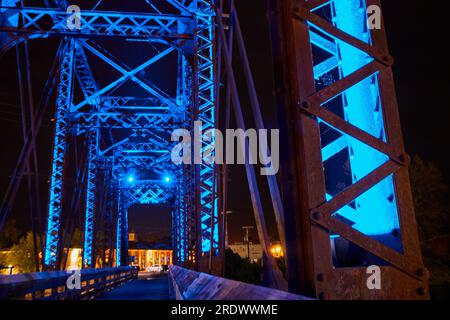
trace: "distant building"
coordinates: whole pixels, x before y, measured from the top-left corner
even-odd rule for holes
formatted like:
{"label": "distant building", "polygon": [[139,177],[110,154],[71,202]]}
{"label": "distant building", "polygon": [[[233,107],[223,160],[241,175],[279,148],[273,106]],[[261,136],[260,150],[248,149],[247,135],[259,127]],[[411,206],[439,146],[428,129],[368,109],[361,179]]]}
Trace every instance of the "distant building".
{"label": "distant building", "polygon": [[153,243],[141,241],[138,241],[136,234],[130,233],[129,238],[129,248],[128,253],[130,260],[130,264],[134,266],[138,266],[140,270],[144,270],[148,267],[155,265],[172,265],[172,255],[173,253],[169,245],[160,243]]}
{"label": "distant building", "polygon": [[262,260],[263,255],[263,251],[261,246],[260,244],[256,244],[250,243],[249,248],[250,246],[250,257],[248,257],[248,245],[245,243],[235,243],[233,244],[229,244],[228,247],[230,249],[244,259],[248,258],[252,261],[256,262]]}
{"label": "distant building", "polygon": [[[229,250],[230,249],[244,259],[248,258],[248,248],[247,243],[240,242],[228,245]],[[263,256],[263,250],[261,244],[256,244],[250,243],[250,260],[256,262],[262,260]],[[282,258],[284,255],[281,244],[279,242],[271,243],[270,249],[270,253],[276,258]]]}
{"label": "distant building", "polygon": [[[173,252],[169,244],[162,243],[158,243],[139,241],[136,233],[129,233],[129,248],[128,253],[130,260],[130,265],[138,266],[140,270],[145,270],[147,267],[155,265],[171,265],[172,263]],[[67,254],[67,260],[64,269],[67,270],[72,270],[81,269],[82,265],[82,248],[70,248],[69,250],[65,249],[63,254]],[[12,253],[10,249],[0,250],[0,274],[15,274],[21,271],[12,265]],[[108,263],[108,257],[111,257],[113,266],[115,262],[116,253],[114,248],[111,253],[108,249],[105,253],[106,262],[96,261],[95,267],[100,268],[104,267],[104,263]]]}

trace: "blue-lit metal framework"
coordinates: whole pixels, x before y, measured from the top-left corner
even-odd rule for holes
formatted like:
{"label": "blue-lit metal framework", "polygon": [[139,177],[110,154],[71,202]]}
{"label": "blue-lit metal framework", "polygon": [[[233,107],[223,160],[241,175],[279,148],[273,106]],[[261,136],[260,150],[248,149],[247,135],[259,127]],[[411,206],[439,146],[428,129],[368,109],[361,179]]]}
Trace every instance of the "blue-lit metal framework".
{"label": "blue-lit metal framework", "polygon": [[[265,128],[237,15],[232,1],[215,2],[207,0],[166,0],[164,8],[171,7],[170,13],[157,9],[157,1],[146,1],[152,13],[85,11],[81,14],[80,30],[70,30],[67,25],[66,1],[45,1],[47,8],[0,7],[1,20],[0,54],[14,46],[35,38],[60,37],[54,141],[44,262],[46,269],[57,268],[61,249],[65,164],[70,136],[83,137],[86,146],[83,267],[96,267],[96,223],[102,216],[109,232],[115,231],[115,257],[117,266],[128,265],[128,208],[134,204],[164,204],[172,207],[174,262],[203,271],[218,272],[216,261],[221,262],[220,211],[226,212],[226,201],[220,202],[217,165],[205,162],[177,167],[170,162],[172,145],[170,134],[174,128],[186,128],[195,136],[195,122],[201,122],[203,132],[217,127],[221,52],[225,61],[227,94],[227,114],[232,103],[237,125],[245,129],[245,121],[233,68],[233,37],[235,29],[240,58],[246,79],[252,112],[258,129]],[[391,71],[392,59],[389,55],[384,30],[368,30],[367,8],[372,5],[380,6],[379,0],[268,0],[274,49],[277,106],[282,136],[282,191],[278,187],[277,177],[268,177],[268,184],[282,245],[286,245],[287,274],[290,290],[324,299],[385,298],[423,298],[428,296],[427,272],[422,263],[408,179],[408,159],[403,146]],[[265,278],[270,286],[284,288],[284,280],[272,256],[268,256],[269,240],[263,207],[254,168],[247,162],[245,167],[259,239],[267,258]],[[178,60],[177,89],[170,93],[144,75],[148,69],[175,53]],[[150,44],[154,50],[135,66],[115,56],[101,41]],[[382,267],[382,292],[367,288],[367,268],[371,263]],[[119,76],[100,85],[100,77],[93,72],[94,61],[100,61]],[[213,146],[203,139],[202,147],[190,151],[195,162]],[[145,94],[139,96],[134,89],[120,90],[131,82]],[[32,148],[26,139],[23,163]],[[15,173],[9,190],[18,190]],[[2,205],[2,224],[9,208]],[[75,86],[79,87],[83,98],[75,97]],[[1,1],[13,7],[19,1]]]}
{"label": "blue-lit metal framework", "polygon": [[64,171],[64,158],[66,154],[66,141],[68,134],[68,117],[73,98],[72,91],[74,76],[74,41],[70,39],[66,41],[63,50],[63,57],[61,63],[58,91],[57,95],[55,119],[56,123],[55,128],[55,135],[53,147],[50,184],[49,195],[48,222],[46,237],[45,258],[44,260],[46,264],[51,265],[56,263],[59,237],[60,231],[60,224],[62,209],[62,198]]}
{"label": "blue-lit metal framework", "polygon": [[[427,296],[427,275],[422,262],[408,178],[408,157],[404,150],[391,69],[393,59],[389,56],[384,30],[370,30],[368,24],[368,6],[375,5],[380,8],[379,0],[325,0],[309,1],[297,0],[277,1],[270,1],[275,51],[278,59],[287,59],[286,67],[282,67],[276,72],[290,80],[284,84],[290,91],[288,98],[281,90],[277,95],[286,118],[295,118],[295,128],[287,125],[299,139],[285,147],[299,156],[296,165],[285,163],[298,177],[298,184],[284,180],[293,189],[298,188],[304,197],[300,202],[294,199],[290,202],[298,211],[289,211],[288,218],[296,228],[286,225],[286,232],[291,238],[302,235],[303,243],[287,245],[288,264],[298,266],[300,272],[290,269],[289,280],[293,290],[313,294],[322,299],[412,298],[419,299]],[[380,266],[382,271],[382,290],[370,290],[365,281],[368,264]],[[282,12],[278,16],[272,12]]]}
{"label": "blue-lit metal framework", "polygon": [[[169,0],[147,3],[149,13],[143,13],[85,10],[80,15],[80,29],[74,31],[67,25],[72,13],[66,13],[68,1],[46,1],[43,8],[22,7],[9,2],[2,9],[4,15],[13,16],[15,23],[0,26],[0,30],[8,34],[1,48],[2,52],[24,41],[37,38],[60,37],[63,41],[55,120],[55,133],[50,184],[50,197],[44,257],[45,269],[56,269],[61,247],[61,218],[63,214],[65,158],[69,135],[84,137],[87,156],[84,211],[83,267],[95,267],[95,231],[99,205],[99,172],[113,179],[107,182],[109,192],[107,210],[116,210],[116,265],[127,265],[128,208],[134,204],[163,204],[172,206],[174,226],[173,233],[175,262],[199,268],[197,261],[205,256],[218,255],[218,231],[217,184],[214,165],[186,165],[180,168],[172,164],[170,134],[179,127],[192,128],[194,121],[202,121],[204,130],[215,128],[215,97],[216,85],[214,57],[214,12],[209,1],[197,0]],[[154,55],[136,67],[132,67],[112,54],[99,42],[116,40],[157,45],[158,49]],[[178,54],[178,87],[175,97],[141,75],[147,69],[174,53]],[[91,67],[94,58],[120,74],[118,78],[101,87]],[[145,94],[139,96],[115,95],[126,82],[134,82]],[[81,89],[83,99],[74,100],[74,85]],[[190,189],[186,190],[184,182],[189,182]],[[206,144],[199,152],[205,152]],[[113,213],[108,212],[110,220]]]}
{"label": "blue-lit metal framework", "polygon": [[[216,81],[215,77],[216,73],[215,54],[215,34],[214,11],[209,0],[199,0],[192,9],[198,13],[196,16],[196,41],[194,54],[195,60],[194,83],[198,91],[195,100],[195,110],[198,114],[197,120],[201,122],[203,132],[215,128],[216,115],[215,111],[216,99]],[[215,164],[203,160],[198,169],[199,173],[200,223],[201,237],[199,241],[202,255],[218,255],[219,242],[218,225],[218,194],[215,170]],[[205,139],[202,139],[202,146],[200,151],[202,155],[212,151],[207,149],[213,148],[213,144]]]}

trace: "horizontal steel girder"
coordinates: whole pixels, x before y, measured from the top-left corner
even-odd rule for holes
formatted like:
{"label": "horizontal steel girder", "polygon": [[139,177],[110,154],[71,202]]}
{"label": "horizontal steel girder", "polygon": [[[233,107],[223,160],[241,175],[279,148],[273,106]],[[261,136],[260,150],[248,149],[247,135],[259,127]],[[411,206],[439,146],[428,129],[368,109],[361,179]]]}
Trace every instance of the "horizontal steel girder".
{"label": "horizontal steel girder", "polygon": [[[9,12],[12,14],[19,13],[19,21],[23,20],[23,24],[16,28],[5,26],[0,27],[0,31],[27,34],[39,34],[43,37],[54,36],[69,36],[85,38],[96,37],[120,37],[131,39],[168,42],[166,41],[181,39],[188,40],[193,38],[193,34],[179,34],[177,21],[187,24],[193,19],[191,16],[156,14],[130,13],[105,11],[82,11],[80,15],[80,29],[69,30],[67,21],[72,14],[62,10],[45,8],[28,8],[2,7],[1,9]],[[49,24],[50,19],[53,23]]]}

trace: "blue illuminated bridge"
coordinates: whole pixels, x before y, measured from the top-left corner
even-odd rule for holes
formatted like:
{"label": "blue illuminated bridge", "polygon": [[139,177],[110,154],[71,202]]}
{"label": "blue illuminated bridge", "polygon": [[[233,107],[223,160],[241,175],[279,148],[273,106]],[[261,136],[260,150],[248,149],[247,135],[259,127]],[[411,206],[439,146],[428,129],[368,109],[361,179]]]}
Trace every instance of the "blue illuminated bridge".
{"label": "blue illuminated bridge", "polygon": [[[404,149],[391,68],[394,60],[389,53],[378,0],[268,0],[254,5],[266,5],[268,38],[273,60],[266,73],[274,94],[272,105],[261,107],[257,87],[259,79],[253,78],[251,58],[247,55],[245,39],[251,35],[242,30],[238,14],[240,6],[252,7],[248,0],[192,0],[92,1],[34,1],[0,0],[0,61],[8,74],[2,75],[2,91],[10,89],[22,113],[22,134],[18,152],[1,151],[17,159],[2,189],[0,233],[9,220],[20,215],[14,204],[28,199],[34,237],[36,274],[0,275],[0,298],[53,299],[371,299],[428,299],[428,274],[422,263],[408,175],[409,158]],[[229,199],[247,193],[229,189],[229,175],[234,167],[220,151],[220,131],[227,129],[259,130],[259,139],[277,134],[279,139],[259,148],[258,163],[241,152],[254,147],[250,138],[233,136],[229,139],[238,143],[245,173],[240,184],[250,195],[254,219],[264,258],[263,286],[254,286],[224,279],[226,214],[230,211]],[[167,273],[140,273],[128,264],[128,209],[137,204],[165,206],[171,210],[173,265]],[[79,271],[64,271],[77,223],[82,227],[82,259]],[[286,270],[282,270],[270,251],[269,225],[273,223],[284,254]],[[382,290],[371,290],[367,277],[382,271]],[[44,134],[51,135],[51,143],[42,144]],[[42,177],[48,182],[43,190]]]}

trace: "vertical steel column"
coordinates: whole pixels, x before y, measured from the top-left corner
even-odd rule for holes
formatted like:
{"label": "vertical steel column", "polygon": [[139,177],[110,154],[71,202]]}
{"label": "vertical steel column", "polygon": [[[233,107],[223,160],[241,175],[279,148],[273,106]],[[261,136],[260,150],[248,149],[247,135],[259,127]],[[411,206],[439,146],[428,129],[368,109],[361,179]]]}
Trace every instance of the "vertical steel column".
{"label": "vertical steel column", "polygon": [[116,231],[116,267],[119,267],[123,265],[121,263],[122,259],[121,249],[122,247],[122,218],[123,214],[122,203],[122,196],[123,196],[120,191],[118,191],[117,196],[117,206],[118,212],[117,210]]}
{"label": "vertical steel column", "polygon": [[124,190],[120,188],[118,196],[118,211],[117,226],[116,249],[116,267],[124,266],[128,266],[128,202],[127,197]]}
{"label": "vertical steel column", "polygon": [[[295,0],[269,0],[277,80],[284,85],[277,90],[281,119],[282,135],[290,140],[283,148],[293,160],[282,161],[288,168],[283,170],[284,180],[294,187],[283,194],[288,203],[285,207],[289,280],[298,282],[299,286],[290,289],[324,299],[422,299],[428,296],[427,273],[422,264],[407,173],[408,159],[403,146],[391,70],[392,60],[388,53],[384,31],[372,31],[367,28],[366,1],[356,0],[313,1]],[[348,185],[331,190],[326,178],[345,175],[345,166],[328,167],[325,163],[340,153],[345,160],[345,151],[349,159],[351,176]],[[340,264],[335,239],[341,239],[358,249],[346,253],[363,260],[356,262]],[[380,266],[381,289],[370,289],[367,283],[369,275],[366,265],[371,263]],[[323,132],[335,132],[332,140]],[[285,179],[295,173],[296,180]],[[379,2],[366,0],[368,4],[379,4]],[[292,199],[289,194],[293,190],[297,192]],[[400,246],[392,245],[393,241],[401,242]]]}
{"label": "vertical steel column", "polygon": [[[176,207],[173,212],[173,219],[172,230],[174,257],[174,263],[186,266],[189,264],[189,240],[189,229],[188,216],[192,216],[196,213],[189,209],[188,203],[194,199],[193,194],[193,190],[187,182],[191,180],[193,165],[184,165],[180,167],[177,191]],[[193,48],[192,50],[193,40],[186,43],[180,43],[181,48],[178,52],[178,68],[177,91],[177,104],[183,111],[176,120],[180,124],[187,129],[191,129],[193,117],[192,110],[193,103],[192,99],[193,95],[192,80],[193,76],[192,71],[192,66],[188,59],[192,58]],[[193,26],[192,22],[188,23],[179,19],[178,24],[178,30],[182,33],[192,33]]]}
{"label": "vertical steel column", "polygon": [[52,156],[49,198],[49,202],[45,249],[44,256],[45,267],[50,269],[55,268],[57,257],[59,253],[57,249],[60,235],[60,225],[62,209],[63,190],[64,165],[66,150],[66,145],[68,133],[68,118],[69,112],[72,102],[73,77],[74,77],[74,39],[66,39],[61,61],[58,90],[56,104],[55,122],[56,122]]}
{"label": "vertical steel column", "polygon": [[96,175],[96,165],[98,149],[98,128],[93,128],[88,133],[88,154],[86,196],[85,219],[84,234],[83,257],[83,266],[86,268],[95,267],[95,261],[93,261],[94,257],[94,236],[95,214],[95,207]]}
{"label": "vertical steel column", "polygon": [[105,230],[110,230],[110,232],[106,234],[106,244],[110,253],[107,256],[107,266],[112,266],[113,260],[113,254],[115,238],[114,225],[114,219],[116,215],[116,207],[117,207],[115,199],[116,195],[116,188],[112,173],[111,162],[106,160],[105,161],[105,183],[107,190],[107,197],[105,209],[105,220],[104,222],[105,226]]}
{"label": "vertical steel column", "polygon": [[181,180],[178,188],[176,205],[172,212],[172,237],[174,257],[175,260],[178,265],[182,265],[188,260],[187,253],[187,249],[186,234],[188,231],[186,224],[186,214],[184,202],[185,199],[184,194],[183,181]]}
{"label": "vertical steel column", "polygon": [[[204,0],[197,0],[195,4],[196,6],[196,40],[194,57],[195,61],[195,80],[197,93],[196,102],[198,105],[198,121],[202,121],[202,132],[216,128],[215,118],[216,70],[215,60],[216,56],[215,49],[215,29],[214,25],[215,15],[212,7],[210,1]],[[199,168],[199,193],[200,203],[199,207],[200,215],[197,219],[200,219],[199,226],[201,231],[198,250],[199,268],[204,271],[208,270],[208,262],[210,253],[217,257],[219,248],[218,199],[217,183],[215,177],[216,172],[216,167],[214,163],[210,164],[203,161]],[[202,140],[202,145],[201,150],[194,150],[194,159],[199,156],[200,157],[212,147],[210,142]]]}

